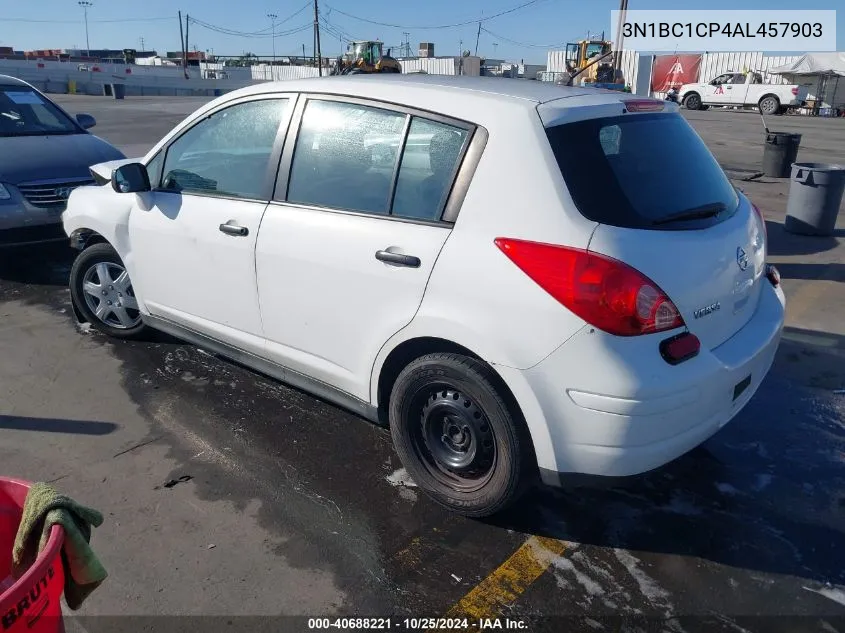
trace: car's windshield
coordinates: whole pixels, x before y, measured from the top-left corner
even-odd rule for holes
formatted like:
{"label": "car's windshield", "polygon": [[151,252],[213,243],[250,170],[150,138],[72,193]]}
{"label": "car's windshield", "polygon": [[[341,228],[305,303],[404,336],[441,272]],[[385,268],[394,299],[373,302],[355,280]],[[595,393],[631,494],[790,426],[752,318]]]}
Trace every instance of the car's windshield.
{"label": "car's windshield", "polygon": [[0,84],[0,137],[63,134],[74,134],[83,132],[80,128],[53,104],[31,89],[25,86],[7,85]]}
{"label": "car's windshield", "polygon": [[[676,227],[674,223],[663,222],[679,213],[679,218],[699,219],[698,224],[712,225],[731,216],[738,206],[739,198],[729,179],[701,139],[687,122],[678,114],[641,114],[592,119],[555,126],[547,129],[548,138],[575,205],[584,216],[599,223],[631,228]],[[717,208],[723,211],[703,214],[700,210]],[[695,218],[689,217],[690,210],[696,211]]]}

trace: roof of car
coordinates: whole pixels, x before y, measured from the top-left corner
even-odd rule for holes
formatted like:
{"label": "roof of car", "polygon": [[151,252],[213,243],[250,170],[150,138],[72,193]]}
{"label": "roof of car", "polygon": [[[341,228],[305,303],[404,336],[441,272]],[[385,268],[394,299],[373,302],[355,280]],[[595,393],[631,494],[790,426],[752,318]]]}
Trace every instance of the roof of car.
{"label": "roof of car", "polygon": [[23,86],[29,86],[28,83],[18,78],[6,75],[0,74],[0,84],[14,85]]}
{"label": "roof of car", "polygon": [[339,92],[353,96],[370,96],[372,88],[380,92],[387,88],[394,90],[405,89],[435,95],[455,91],[504,100],[519,100],[537,104],[568,97],[593,94],[598,90],[559,86],[549,82],[489,77],[451,76],[410,73],[404,74],[336,76],[270,82],[251,87],[248,91],[257,93],[273,91],[281,88],[298,92],[311,91],[323,93],[328,92]]}

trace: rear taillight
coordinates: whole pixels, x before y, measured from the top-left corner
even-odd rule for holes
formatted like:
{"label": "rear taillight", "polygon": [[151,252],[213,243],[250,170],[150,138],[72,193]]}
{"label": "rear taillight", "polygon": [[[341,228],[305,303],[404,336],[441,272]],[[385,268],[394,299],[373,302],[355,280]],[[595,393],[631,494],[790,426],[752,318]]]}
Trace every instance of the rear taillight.
{"label": "rear taillight", "polygon": [[799,88],[798,87],[795,87],[791,88],[791,93],[795,96],[798,94],[799,90]]}
{"label": "rear taillight", "polygon": [[774,265],[768,264],[766,267],[766,277],[774,287],[779,287],[781,279],[780,274],[778,270]]}
{"label": "rear taillight", "polygon": [[700,350],[700,341],[696,336],[688,332],[685,332],[661,342],[659,348],[662,358],[668,363],[672,365],[676,365],[697,355]]}
{"label": "rear taillight", "polygon": [[565,307],[591,325],[612,334],[623,336],[633,336],[669,330],[684,326],[684,321],[677,308],[663,291],[651,280],[635,269],[617,260],[580,249],[508,238],[497,238],[495,243],[523,272]]}

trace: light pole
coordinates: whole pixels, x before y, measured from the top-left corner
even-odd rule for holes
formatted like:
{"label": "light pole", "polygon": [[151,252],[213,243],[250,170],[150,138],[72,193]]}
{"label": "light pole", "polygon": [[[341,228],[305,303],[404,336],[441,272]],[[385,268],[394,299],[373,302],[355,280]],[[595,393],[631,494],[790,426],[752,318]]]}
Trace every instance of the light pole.
{"label": "light pole", "polygon": [[93,6],[92,2],[88,0],[79,0],[78,5],[82,7],[84,11],[85,26],[86,36],[86,57],[90,57],[90,45],[89,41],[88,30],[87,11],[89,7]]}
{"label": "light pole", "polygon": [[271,19],[272,33],[272,38],[273,60],[273,65],[275,65],[276,58],[275,49],[275,20],[279,17],[275,14],[271,13],[266,16]]}

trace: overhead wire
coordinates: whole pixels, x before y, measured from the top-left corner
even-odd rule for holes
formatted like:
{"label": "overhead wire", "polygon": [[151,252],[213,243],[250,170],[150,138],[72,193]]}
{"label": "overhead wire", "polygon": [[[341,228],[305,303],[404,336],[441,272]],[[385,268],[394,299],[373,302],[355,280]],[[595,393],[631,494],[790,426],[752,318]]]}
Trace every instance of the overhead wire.
{"label": "overhead wire", "polygon": [[[60,20],[40,19],[18,18],[12,18],[0,17],[0,22],[33,23],[62,24],[77,24],[83,21],[81,18],[78,20]],[[169,17],[130,18],[112,19],[89,20],[90,23],[112,23],[135,22],[146,22],[172,20],[173,16]]]}
{"label": "overhead wire", "polygon": [[306,28],[310,28],[314,25],[310,21],[309,24],[298,27],[288,31],[276,31],[274,35],[273,31],[281,25],[289,21],[313,5],[310,0],[298,10],[279,21],[266,28],[251,32],[241,31],[211,24],[195,18],[190,18],[191,23],[215,32],[233,36],[251,38],[265,38],[282,37],[300,32]]}
{"label": "overhead wire", "polygon": [[307,29],[313,28],[313,23],[309,23],[283,31],[276,31],[275,33],[247,32],[238,31],[213,25],[191,18],[191,23],[195,24],[208,30],[222,34],[227,35],[252,39],[269,39],[283,37],[301,32]]}
{"label": "overhead wire", "polygon": [[354,41],[357,39],[351,35],[341,27],[329,21],[327,15],[323,15],[322,10],[319,13],[320,22],[323,29],[331,35],[339,39],[347,42]]}
{"label": "overhead wire", "polygon": [[558,48],[565,45],[567,42],[562,42],[551,44],[538,44],[522,42],[508,38],[493,32],[483,26],[480,30],[492,36],[496,39],[521,47],[531,48],[548,49]]}
{"label": "overhead wire", "polygon": [[422,30],[431,30],[453,28],[474,24],[482,23],[520,10],[547,0],[529,0],[519,5],[492,15],[451,24],[431,25],[403,25],[381,22],[360,17],[340,10],[329,5],[323,5],[329,7],[334,11],[349,18],[370,24],[391,28]]}

